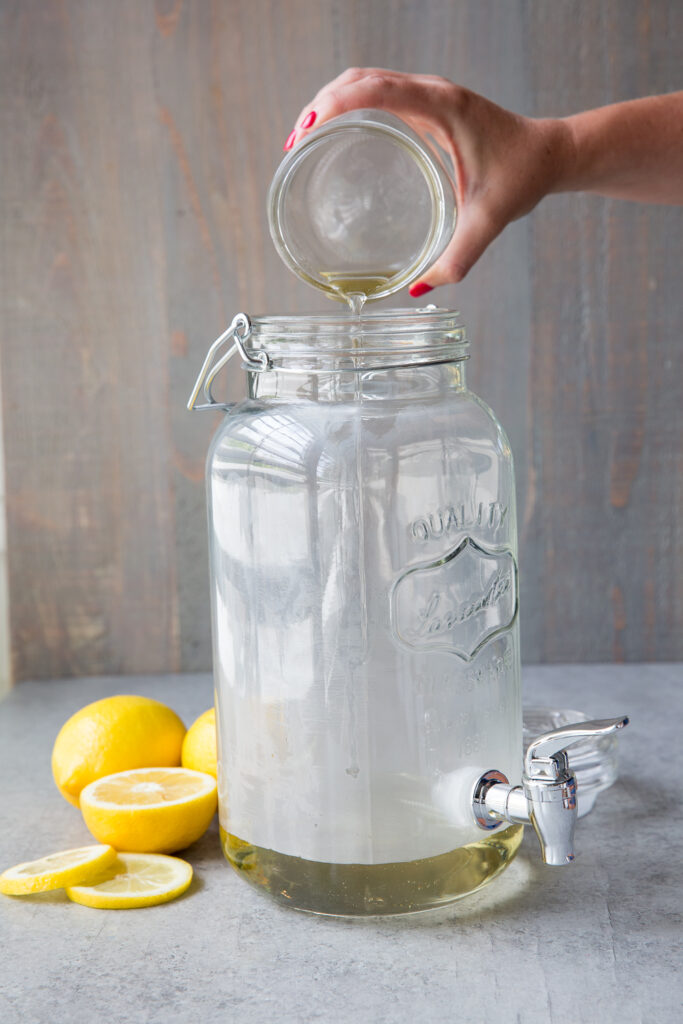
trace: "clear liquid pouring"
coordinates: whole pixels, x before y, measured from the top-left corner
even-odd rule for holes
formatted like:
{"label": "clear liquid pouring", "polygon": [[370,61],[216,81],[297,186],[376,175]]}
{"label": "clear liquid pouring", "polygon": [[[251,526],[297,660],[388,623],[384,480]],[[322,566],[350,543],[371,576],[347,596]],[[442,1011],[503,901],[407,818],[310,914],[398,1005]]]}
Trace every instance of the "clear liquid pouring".
{"label": "clear liquid pouring", "polygon": [[334,297],[346,303],[353,314],[359,317],[366,301],[385,288],[387,284],[396,273],[395,271],[381,272],[376,271],[364,273],[356,272],[352,277],[345,272],[321,271],[319,276],[326,280],[335,293]]}

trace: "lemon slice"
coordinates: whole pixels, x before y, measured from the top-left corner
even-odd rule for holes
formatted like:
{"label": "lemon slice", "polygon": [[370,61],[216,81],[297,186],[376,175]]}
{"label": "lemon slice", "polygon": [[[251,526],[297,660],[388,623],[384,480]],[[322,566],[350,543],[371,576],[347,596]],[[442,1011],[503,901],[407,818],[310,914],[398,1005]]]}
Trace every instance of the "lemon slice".
{"label": "lemon slice", "polygon": [[97,878],[105,868],[112,864],[116,858],[116,851],[111,845],[92,845],[55,853],[34,861],[22,863],[6,870],[0,877],[0,892],[9,895],[24,895],[58,889],[72,884],[87,883]]}
{"label": "lemon slice", "polygon": [[67,895],[73,902],[99,909],[123,909],[150,906],[170,901],[183,893],[190,885],[193,874],[191,865],[179,858],[156,854],[121,853],[100,879],[88,885],[80,884],[67,887]]}
{"label": "lemon slice", "polygon": [[84,788],[80,795],[80,807],[85,823],[95,838],[112,845],[118,850],[140,853],[170,853],[188,846],[199,838],[207,828],[215,812],[217,804],[216,780],[208,774],[184,768],[142,768],[117,773],[98,779]]}

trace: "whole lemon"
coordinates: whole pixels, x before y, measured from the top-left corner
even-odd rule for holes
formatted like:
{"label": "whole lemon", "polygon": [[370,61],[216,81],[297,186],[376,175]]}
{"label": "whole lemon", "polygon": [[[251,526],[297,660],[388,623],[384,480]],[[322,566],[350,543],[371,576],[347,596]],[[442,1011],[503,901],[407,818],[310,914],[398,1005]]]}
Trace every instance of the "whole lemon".
{"label": "whole lemon", "polygon": [[81,790],[90,783],[106,775],[134,768],[179,766],[185,726],[175,712],[161,702],[142,696],[118,695],[99,700],[85,706],[67,720],[57,736],[52,753],[52,770],[57,787],[68,801],[78,807]]}
{"label": "whole lemon", "polygon": [[182,766],[191,769],[207,773],[217,777],[217,747],[215,709],[212,707],[201,715],[191,726],[188,730],[183,741],[182,750]]}

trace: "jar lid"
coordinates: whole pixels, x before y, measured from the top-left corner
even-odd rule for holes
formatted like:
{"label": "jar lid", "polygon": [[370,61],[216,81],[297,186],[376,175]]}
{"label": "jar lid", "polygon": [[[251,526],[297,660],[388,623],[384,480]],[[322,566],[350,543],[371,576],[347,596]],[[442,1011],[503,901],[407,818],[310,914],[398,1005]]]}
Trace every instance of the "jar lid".
{"label": "jar lid", "polygon": [[393,115],[377,110],[356,110],[331,120],[309,135],[284,157],[274,176],[268,196],[268,218],[272,239],[282,259],[301,279],[339,300],[355,292],[373,300],[387,296],[417,279],[441,254],[452,235],[455,222],[455,202],[452,184],[436,153],[405,123]]}

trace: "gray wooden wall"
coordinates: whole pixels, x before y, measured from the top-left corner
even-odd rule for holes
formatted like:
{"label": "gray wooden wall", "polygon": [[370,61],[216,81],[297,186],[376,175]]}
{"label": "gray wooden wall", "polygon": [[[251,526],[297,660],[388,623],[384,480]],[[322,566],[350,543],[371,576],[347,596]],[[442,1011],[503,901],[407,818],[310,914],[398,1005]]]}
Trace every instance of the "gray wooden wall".
{"label": "gray wooden wall", "polygon": [[[326,303],[285,271],[269,242],[264,211],[265,193],[295,115],[321,84],[352,63],[443,74],[527,115],[553,115],[682,86],[683,4],[674,0],[262,0],[2,0],[0,7],[0,139],[2,379],[12,661],[14,678],[205,669],[210,662],[203,463],[215,418],[185,413],[185,401],[207,347],[236,311],[271,312],[319,310]],[[461,286],[439,292],[438,302],[461,309],[474,342],[469,379],[506,424],[517,458],[521,537],[523,651],[527,661],[672,659],[683,657],[682,450],[682,211],[569,195],[547,200],[532,216],[510,227]],[[229,387],[234,397],[243,389],[242,373],[235,369]]]}

